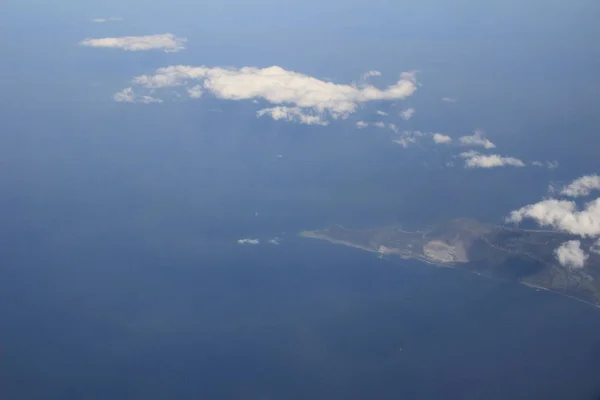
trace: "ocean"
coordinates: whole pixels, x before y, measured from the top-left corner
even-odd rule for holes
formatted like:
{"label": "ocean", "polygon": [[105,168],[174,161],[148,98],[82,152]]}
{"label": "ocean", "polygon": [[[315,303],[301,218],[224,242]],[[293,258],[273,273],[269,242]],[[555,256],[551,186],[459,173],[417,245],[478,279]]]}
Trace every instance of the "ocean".
{"label": "ocean", "polygon": [[0,270],[0,345],[0,395],[7,399],[292,399],[454,399],[596,399],[600,394],[600,312],[592,307],[541,291],[413,261],[379,258],[368,252],[289,236],[278,245],[240,246],[234,240],[195,251],[166,253],[114,251],[109,254],[73,257],[72,253],[39,253],[19,256],[22,262]]}

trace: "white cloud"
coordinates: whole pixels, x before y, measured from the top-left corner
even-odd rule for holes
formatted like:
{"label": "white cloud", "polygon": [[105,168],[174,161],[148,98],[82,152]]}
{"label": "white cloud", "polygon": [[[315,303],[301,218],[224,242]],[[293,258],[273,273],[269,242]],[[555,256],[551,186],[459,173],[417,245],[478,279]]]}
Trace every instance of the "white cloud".
{"label": "white cloud", "polygon": [[381,72],[380,72],[376,70],[371,70],[367,72],[363,75],[364,80],[365,79],[367,79],[371,77],[381,76],[382,75]]}
{"label": "white cloud", "polygon": [[413,94],[417,88],[415,73],[402,73],[398,81],[384,90],[367,84],[359,86],[332,83],[276,66],[265,68],[248,67],[227,69],[218,67],[196,67],[179,65],[157,69],[154,75],[141,75],[133,79],[133,84],[152,89],[180,86],[187,86],[198,80],[203,90],[207,91],[219,98],[230,100],[242,100],[263,99],[275,105],[289,105],[293,108],[308,109],[322,117],[344,118],[355,111],[359,105],[370,101],[395,100],[403,99]]}
{"label": "white cloud", "polygon": [[415,144],[419,138],[423,137],[425,135],[423,132],[419,131],[404,131],[401,136],[401,137],[392,141],[397,144],[398,144],[404,148],[406,148],[413,144]]}
{"label": "white cloud", "polygon": [[378,122],[376,122],[372,124],[374,126],[380,128],[385,128],[386,126],[386,124],[384,122],[380,121]]}
{"label": "white cloud", "polygon": [[452,142],[452,138],[446,135],[445,135],[438,133],[434,133],[433,136],[433,141],[437,144],[447,144]]}
{"label": "white cloud", "polygon": [[583,176],[575,180],[561,190],[560,194],[565,196],[572,197],[588,196],[592,191],[596,190],[600,190],[600,175],[589,175]]}
{"label": "white cloud", "polygon": [[476,130],[473,135],[469,136],[464,136],[459,138],[460,143],[465,146],[482,147],[486,149],[491,149],[497,147],[491,141],[484,137],[483,131]]}
{"label": "white cloud", "polygon": [[387,116],[390,115],[386,112],[379,110],[377,110],[376,113],[378,115],[383,116]]}
{"label": "white cloud", "polygon": [[582,210],[578,210],[576,203],[572,201],[552,199],[547,199],[534,204],[525,206],[516,211],[512,211],[506,221],[514,223],[518,223],[526,219],[531,219],[541,226],[547,226],[568,233],[584,237],[595,237],[600,235],[600,198],[586,204]]}
{"label": "white cloud", "polygon": [[243,245],[256,245],[260,244],[260,240],[259,239],[255,239],[246,238],[242,239],[239,239],[237,242],[238,244]]}
{"label": "white cloud", "polygon": [[96,38],[87,38],[79,43],[83,46],[105,48],[116,48],[128,51],[143,51],[160,49],[166,52],[176,52],[184,49],[184,43],[188,40],[185,38],[177,37],[171,33],[160,34],[144,36],[130,36],[118,37]]}
{"label": "white cloud", "polygon": [[368,127],[369,124],[367,122],[363,121],[360,121],[356,122],[356,127],[360,129]]}
{"label": "white cloud", "polygon": [[568,268],[577,269],[584,267],[585,263],[589,256],[581,248],[581,244],[579,240],[571,240],[561,244],[555,251],[556,257],[560,264]]}
{"label": "white cloud", "polygon": [[593,253],[600,254],[600,239],[599,239],[590,247],[590,251]]}
{"label": "white cloud", "polygon": [[405,119],[403,120],[408,120],[415,114],[416,110],[413,108],[408,108],[406,109],[401,111],[400,114],[401,118]]}
{"label": "white cloud", "polygon": [[132,87],[128,87],[120,92],[116,93],[113,97],[115,101],[119,102],[132,103],[142,103],[146,104],[155,103],[160,103],[164,102],[160,99],[147,95],[140,96],[136,95]]}
{"label": "white cloud", "polygon": [[489,168],[509,166],[518,167],[523,167],[525,166],[524,162],[519,159],[512,157],[504,157],[496,154],[486,155],[473,151],[460,153],[460,157],[465,158],[465,168]]}
{"label": "white cloud", "polygon": [[278,245],[280,244],[279,240],[281,240],[277,237],[274,238],[269,240],[268,243],[274,245]]}
{"label": "white cloud", "polygon": [[122,21],[122,18],[118,17],[110,17],[108,18],[95,18],[91,20],[92,22],[97,23],[115,22]]}
{"label": "white cloud", "polygon": [[456,103],[458,100],[454,98],[446,97],[445,97],[441,99],[443,100],[441,101],[451,103]]}
{"label": "white cloud", "polygon": [[325,126],[329,124],[329,122],[325,120],[319,115],[312,115],[308,114],[302,109],[298,107],[286,107],[278,106],[277,107],[261,109],[257,112],[257,116],[260,117],[264,115],[270,115],[275,120],[282,120],[290,122],[296,122],[309,125],[318,125]]}
{"label": "white cloud", "polygon": [[534,161],[530,163],[532,164],[530,165],[534,166],[542,168],[542,167],[546,167],[550,170],[552,170],[558,168],[558,162],[556,161],[549,161],[545,163],[538,161]]}
{"label": "white cloud", "polygon": [[190,98],[192,98],[197,99],[201,97],[203,92],[202,88],[200,85],[196,85],[190,88],[187,88],[187,91]]}
{"label": "white cloud", "polygon": [[590,247],[590,251],[597,254],[600,254],[600,239],[599,239]]}

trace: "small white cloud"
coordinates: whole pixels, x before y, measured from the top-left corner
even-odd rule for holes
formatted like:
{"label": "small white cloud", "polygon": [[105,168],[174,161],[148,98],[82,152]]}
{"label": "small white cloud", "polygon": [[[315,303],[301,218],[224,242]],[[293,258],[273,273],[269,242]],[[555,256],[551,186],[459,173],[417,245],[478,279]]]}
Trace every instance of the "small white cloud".
{"label": "small white cloud", "polygon": [[187,88],[188,96],[191,98],[197,99],[201,97],[203,92],[202,88],[200,85],[196,85],[190,88]]}
{"label": "small white cloud", "polygon": [[590,247],[590,251],[597,254],[600,254],[600,239],[599,239]]}
{"label": "small white cloud", "polygon": [[437,144],[448,144],[452,142],[452,138],[449,136],[438,133],[434,133],[433,136],[433,141]]}
{"label": "small white cloud", "polygon": [[573,269],[579,269],[584,267],[586,261],[589,257],[581,248],[581,244],[579,240],[572,240],[562,243],[559,248],[555,249],[555,255],[560,264],[565,267]]}
{"label": "small white cloud", "polygon": [[119,17],[110,17],[108,18],[95,18],[91,20],[92,22],[97,23],[117,22],[122,21],[122,20],[123,19]]}
{"label": "small white cloud", "polygon": [[409,120],[415,113],[417,111],[413,108],[408,108],[406,109],[401,111],[400,114],[401,118],[405,120]]}
{"label": "small white cloud", "polygon": [[547,199],[534,204],[528,205],[511,212],[505,222],[512,223],[519,223],[526,219],[531,219],[541,226],[547,226],[568,233],[584,237],[595,237],[600,236],[600,198],[586,204],[582,210],[578,210],[577,204],[573,201],[551,199]]}
{"label": "small white cloud", "polygon": [[260,117],[264,115],[270,115],[273,120],[282,120],[290,122],[296,122],[309,125],[318,125],[325,126],[329,124],[329,122],[325,120],[319,115],[312,115],[308,114],[299,107],[287,107],[277,106],[277,107],[262,109],[257,112],[257,116]]}
{"label": "small white cloud", "polygon": [[238,244],[243,245],[256,245],[260,244],[260,240],[259,239],[255,239],[246,238],[242,239],[239,239],[237,242]]}
{"label": "small white cloud", "polygon": [[134,93],[133,88],[129,87],[122,91],[117,93],[113,96],[113,99],[118,102],[131,103],[141,103],[145,104],[156,103],[162,103],[163,100],[147,95],[139,96]]}
{"label": "small white cloud", "polygon": [[375,77],[383,75],[380,72],[376,70],[371,70],[367,72],[363,75],[364,80],[365,79],[367,79],[371,77]]}
{"label": "small white cloud", "polygon": [[454,98],[447,97],[443,97],[442,100],[444,102],[450,103],[454,103],[458,102],[458,100]]}
{"label": "small white cloud", "polygon": [[589,175],[583,176],[575,180],[561,190],[560,194],[565,196],[572,197],[588,196],[591,192],[596,190],[600,190],[600,175]]}
{"label": "small white cloud", "polygon": [[530,163],[532,166],[539,167],[541,168],[546,167],[550,170],[552,170],[558,168],[558,162],[556,161],[549,161],[545,163],[538,161],[534,161]]}
{"label": "small white cloud", "polygon": [[383,116],[387,116],[390,115],[386,112],[379,110],[377,110],[376,113],[378,115]]}
{"label": "small white cloud", "polygon": [[386,126],[386,124],[384,122],[380,121],[378,122],[376,122],[372,124],[374,126],[380,128],[385,128]]}
{"label": "small white cloud", "polygon": [[392,141],[397,144],[398,144],[404,148],[406,148],[413,144],[415,144],[419,138],[423,137],[425,135],[423,132],[414,130],[416,131],[404,131],[401,136],[401,137]]}
{"label": "small white cloud", "polygon": [[484,137],[483,131],[476,130],[473,135],[469,136],[464,136],[459,138],[460,143],[464,146],[482,147],[486,149],[491,149],[497,147],[491,141]]}
{"label": "small white cloud", "polygon": [[184,44],[188,39],[177,37],[171,33],[160,34],[144,36],[130,36],[118,37],[96,38],[87,38],[80,42],[82,46],[102,48],[114,48],[131,51],[163,50],[166,52],[175,52],[185,49]]}
{"label": "small white cloud", "polygon": [[279,245],[280,244],[279,240],[281,240],[277,237],[274,238],[269,240],[268,243],[269,244],[275,245]]}
{"label": "small white cloud", "polygon": [[356,127],[360,129],[362,129],[368,127],[369,124],[367,122],[363,121],[359,121],[357,122],[356,123]]}
{"label": "small white cloud", "polygon": [[396,125],[392,123],[389,123],[388,126],[389,129],[397,133],[398,131],[398,129]]}
{"label": "small white cloud", "polygon": [[465,168],[489,168],[510,166],[515,167],[524,167],[525,163],[519,159],[512,157],[504,157],[496,154],[488,155],[484,155],[474,151],[460,153],[460,157],[465,158]]}

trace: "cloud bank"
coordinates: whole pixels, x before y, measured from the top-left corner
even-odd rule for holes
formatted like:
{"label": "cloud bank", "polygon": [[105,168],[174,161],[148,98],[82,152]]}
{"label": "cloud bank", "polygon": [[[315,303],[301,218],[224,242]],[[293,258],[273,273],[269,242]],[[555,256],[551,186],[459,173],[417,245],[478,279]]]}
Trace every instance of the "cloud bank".
{"label": "cloud bank", "polygon": [[369,84],[358,85],[348,84],[338,84],[321,80],[298,72],[286,70],[277,66],[262,68],[251,67],[233,68],[177,65],[157,69],[153,75],[143,75],[133,78],[133,85],[149,89],[158,89],[183,86],[183,87],[198,86],[199,90],[208,92],[221,99],[241,101],[246,100],[263,99],[270,103],[287,108],[265,111],[262,115],[280,116],[284,120],[291,113],[296,116],[291,120],[304,123],[315,120],[298,117],[300,109],[304,115],[320,116],[321,120],[344,118],[356,111],[359,106],[370,101],[387,101],[403,99],[412,95],[417,89],[415,73],[402,73],[398,81],[384,89],[380,89]]}
{"label": "cloud bank", "polygon": [[460,153],[460,157],[465,159],[465,168],[490,168],[510,166],[515,167],[524,167],[525,163],[521,160],[513,157],[506,157],[495,154],[487,155],[472,151]]}
{"label": "cloud bank", "polygon": [[112,48],[121,49],[127,51],[136,51],[163,50],[166,52],[177,52],[184,49],[184,43],[188,40],[185,38],[177,37],[171,33],[160,34],[144,36],[130,36],[118,37],[96,38],[87,38],[80,42],[80,45],[88,47],[105,48]]}
{"label": "cloud bank", "polygon": [[583,268],[586,261],[589,257],[581,248],[581,244],[579,240],[570,240],[560,245],[554,252],[557,259],[561,265],[568,268],[575,269]]}

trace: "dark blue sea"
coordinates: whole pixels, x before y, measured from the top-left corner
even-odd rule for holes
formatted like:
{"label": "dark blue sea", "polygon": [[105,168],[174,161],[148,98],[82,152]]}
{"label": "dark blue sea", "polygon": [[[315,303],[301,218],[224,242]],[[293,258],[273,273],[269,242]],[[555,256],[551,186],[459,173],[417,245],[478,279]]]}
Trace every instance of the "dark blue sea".
{"label": "dark blue sea", "polygon": [[600,311],[580,303],[517,285],[411,261],[381,259],[359,250],[288,236],[279,245],[239,246],[233,241],[185,251],[130,251],[114,249],[108,254],[75,255],[51,249],[19,254],[14,250],[12,267],[0,269],[0,391],[3,399],[439,399],[597,399],[600,394]]}

